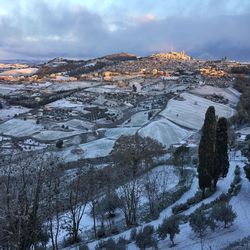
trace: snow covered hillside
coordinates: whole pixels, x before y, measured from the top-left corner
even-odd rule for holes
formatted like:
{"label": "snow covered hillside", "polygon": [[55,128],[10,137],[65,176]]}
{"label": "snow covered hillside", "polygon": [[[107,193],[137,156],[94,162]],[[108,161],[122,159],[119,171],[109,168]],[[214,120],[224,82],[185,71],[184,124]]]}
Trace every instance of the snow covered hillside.
{"label": "snow covered hillside", "polygon": [[[242,182],[242,186],[238,195],[232,197],[230,203],[233,207],[233,210],[237,212],[237,217],[232,227],[224,229],[225,228],[218,228],[213,232],[206,235],[204,242],[204,249],[221,249],[227,246],[231,243],[244,237],[249,236],[250,233],[249,228],[250,218],[248,210],[250,203],[250,183],[244,176],[244,172],[243,168],[246,163],[246,159],[241,154],[239,150],[233,157],[230,162],[230,170],[227,177],[219,181],[217,190],[213,195],[192,207],[182,214],[189,215],[197,208],[204,204],[209,203],[219,197],[222,193],[226,193],[233,180],[235,166],[237,165],[241,168]],[[200,241],[192,231],[188,223],[181,225],[180,234],[177,235],[175,240],[176,246],[172,247],[169,240],[159,241],[158,247],[163,250],[166,249],[185,249],[200,250]],[[165,217],[169,217],[172,213],[172,208],[177,204],[185,202],[187,199],[191,198],[198,189],[198,179],[195,178],[191,186],[190,190],[183,194],[179,200],[163,211],[158,219],[142,226],[152,225],[156,228],[160,225]],[[117,239],[122,236],[129,240],[130,234],[130,230],[127,231],[113,237],[113,239]],[[136,250],[138,249],[134,243],[130,243],[127,248],[130,250]],[[96,241],[89,244],[89,249],[95,249]],[[73,247],[68,249],[78,249]]]}
{"label": "snow covered hillside", "polygon": [[198,130],[202,127],[206,110],[210,106],[214,106],[216,111],[216,115],[220,117],[225,116],[223,117],[229,118],[235,113],[234,109],[222,104],[216,103],[201,97],[192,94],[186,93],[182,93],[180,96],[181,100],[176,100],[174,99],[170,100],[165,110],[163,110],[160,114],[171,121],[179,125],[192,130]]}

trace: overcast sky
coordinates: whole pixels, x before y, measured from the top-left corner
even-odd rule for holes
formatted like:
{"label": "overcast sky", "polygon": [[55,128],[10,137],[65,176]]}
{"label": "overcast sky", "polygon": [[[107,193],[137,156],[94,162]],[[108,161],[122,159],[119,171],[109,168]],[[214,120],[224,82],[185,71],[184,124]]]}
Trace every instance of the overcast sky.
{"label": "overcast sky", "polygon": [[250,0],[0,0],[0,59],[52,58],[59,56],[71,58],[90,58],[118,52],[128,52],[143,56],[157,52],[164,52],[172,50],[184,50],[193,56],[204,58],[219,58],[226,56],[232,59],[246,60],[250,61]]}

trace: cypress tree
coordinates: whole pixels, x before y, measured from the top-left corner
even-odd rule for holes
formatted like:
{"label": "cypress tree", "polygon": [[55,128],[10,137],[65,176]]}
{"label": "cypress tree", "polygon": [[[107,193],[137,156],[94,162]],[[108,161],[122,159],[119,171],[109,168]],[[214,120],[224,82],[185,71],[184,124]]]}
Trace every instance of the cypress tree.
{"label": "cypress tree", "polygon": [[199,146],[199,163],[198,170],[199,186],[202,191],[203,197],[204,199],[205,193],[205,188],[211,188],[212,175],[211,174],[214,168],[215,143],[216,133],[216,125],[215,108],[211,105],[207,110],[205,117],[204,124],[202,130],[202,134]]}
{"label": "cypress tree", "polygon": [[215,155],[215,159],[213,171],[212,173],[213,183],[214,188],[216,188],[216,184],[220,176],[221,177],[222,175],[223,179],[227,175],[229,166],[228,155],[228,134],[227,132],[228,128],[227,119],[223,117],[218,120],[218,121],[216,129],[216,134]]}

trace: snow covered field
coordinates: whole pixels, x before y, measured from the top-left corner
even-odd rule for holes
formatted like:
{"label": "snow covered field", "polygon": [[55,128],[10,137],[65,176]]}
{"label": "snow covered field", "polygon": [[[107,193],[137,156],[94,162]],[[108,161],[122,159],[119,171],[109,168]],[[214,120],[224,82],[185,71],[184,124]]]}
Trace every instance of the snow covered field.
{"label": "snow covered field", "polygon": [[216,115],[220,117],[223,116],[227,118],[231,117],[235,112],[235,110],[225,105],[216,103],[201,97],[191,94],[187,93],[183,93],[179,96],[185,100],[179,100],[171,99],[168,104],[165,110],[163,110],[160,114],[171,121],[179,125],[190,129],[197,130],[201,129],[203,124],[206,111],[209,106],[214,106],[216,111]]}
{"label": "snow covered field", "polygon": [[6,84],[0,84],[0,94],[5,95],[15,91],[23,88],[25,86],[21,84],[20,85],[12,84],[10,85],[9,83],[8,85]]}
{"label": "snow covered field", "polygon": [[[111,128],[105,128],[105,125],[109,123],[106,119],[101,119],[91,122],[78,118],[62,122],[54,122],[44,129],[44,125],[36,124],[36,120],[29,120],[13,119],[0,124],[0,133],[7,135],[21,137],[28,137],[47,142],[55,141],[59,139],[67,139],[83,133],[90,132],[94,129],[96,124],[104,127],[97,130],[97,133],[103,131],[104,138],[85,144],[76,145],[65,150],[65,161],[76,160],[83,158],[92,158],[100,156],[106,156],[111,152],[114,142],[122,135],[133,135],[138,131],[140,135],[150,137],[158,141],[168,148],[173,144],[177,144],[189,137],[201,128],[207,108],[211,105],[215,106],[217,115],[222,116],[229,117],[234,113],[234,109],[222,104],[218,104],[196,95],[184,92],[180,96],[185,100],[180,100],[172,99],[168,102],[167,107],[156,116],[148,120],[148,110],[137,112],[119,126]],[[50,90],[66,90],[78,88],[86,88],[86,92],[91,91],[99,93],[123,91],[114,85],[107,85],[97,86],[97,83],[91,82],[72,82],[69,84],[45,84],[45,87]],[[69,108],[82,113],[89,113],[90,111],[84,110],[85,103],[64,98],[46,105],[54,109]],[[16,114],[28,112],[29,109],[14,106],[9,109],[0,110],[0,119],[5,120],[12,118]],[[238,92],[231,89],[219,89],[218,92],[226,94],[229,99],[233,101],[237,101]],[[207,86],[194,90],[200,95],[206,92],[212,93],[218,89]],[[118,108],[109,108],[109,112],[116,113],[122,115],[123,111]],[[1,86],[8,91],[13,91],[17,89],[15,85]],[[96,101],[101,103],[106,101],[100,94]],[[181,89],[181,86],[171,85],[169,89],[176,88]],[[65,142],[65,146],[75,145],[72,140],[72,144]],[[160,109],[151,110],[155,115]],[[61,127],[68,127],[69,131],[62,130]],[[79,149],[77,154],[73,152],[76,147]],[[87,105],[93,107],[92,103]],[[20,85],[18,88],[24,87]],[[114,106],[118,104],[113,103]]]}
{"label": "snow covered field", "polygon": [[31,136],[36,133],[41,131],[43,128],[44,127],[40,124],[36,124],[36,120],[27,120],[15,119],[16,118],[9,120],[1,124],[0,125],[0,134],[1,134],[18,137],[22,137]]}
{"label": "snow covered field", "polygon": [[164,118],[159,119],[161,120],[151,122],[151,123],[139,130],[139,134],[146,137],[150,137],[158,141],[167,147],[168,147],[173,144],[179,143],[183,140],[187,138],[191,135],[193,134],[193,132],[185,129]]}
{"label": "snow covered field", "polygon": [[[123,126],[133,126],[137,127],[142,126],[149,122],[148,117],[148,115],[149,111],[143,111],[139,112],[131,116],[129,120],[125,121],[123,124]],[[151,110],[152,113],[155,110]],[[156,113],[156,110],[155,111]]]}
{"label": "snow covered field", "polygon": [[48,130],[44,130],[46,131],[42,131],[39,133],[34,135],[33,138],[37,139],[38,140],[46,142],[53,141],[61,139],[65,139],[73,136],[78,135],[83,133],[84,132],[79,130],[71,131],[62,131]]}
{"label": "snow covered field", "polygon": [[48,107],[55,108],[72,108],[83,107],[83,104],[82,103],[74,102],[64,99],[59,99],[61,100],[58,100],[47,105]]}
{"label": "snow covered field", "polygon": [[159,83],[155,83],[144,86],[144,84],[141,92],[146,93],[150,92],[155,94],[159,94],[159,91],[164,91],[164,93],[168,93],[172,92],[173,93],[178,91],[182,91],[186,90],[189,86],[188,84],[182,85],[178,85],[175,83],[171,84],[168,82],[169,83],[157,82]]}
{"label": "snow covered field", "polygon": [[88,88],[87,91],[97,93],[115,93],[124,92],[124,89],[121,89],[115,85],[103,85],[98,87],[92,88]]}
{"label": "snow covered field", "polygon": [[241,94],[236,90],[229,87],[230,88],[220,88],[206,85],[199,88],[194,89],[190,91],[191,93],[201,95],[201,96],[208,95],[213,95],[215,94],[224,97],[224,98],[229,100],[229,103],[235,106],[238,102]]}
{"label": "snow covered field", "polygon": [[246,127],[244,128],[243,128],[237,131],[238,132],[242,134],[242,135],[246,135],[250,134],[250,127]]}
{"label": "snow covered field", "polygon": [[118,128],[114,128],[106,129],[104,133],[105,137],[110,139],[117,140],[120,136],[124,135],[125,136],[129,135],[133,135],[138,131],[140,127],[130,127],[132,128],[128,127],[129,128],[125,127],[116,127]]}
{"label": "snow covered field", "polygon": [[[111,152],[113,148],[115,142],[116,141],[105,138],[100,139],[96,140],[86,143],[77,145],[78,146],[72,146],[67,148],[60,152],[59,153],[59,154],[65,162],[70,162],[85,158],[92,158],[103,157],[108,156]],[[76,151],[78,152],[76,154],[75,150]]]}
{"label": "snow covered field", "polygon": [[114,142],[115,141],[104,138],[102,139],[96,140],[88,143],[79,145],[79,146],[84,152],[84,157],[86,158],[90,158],[103,157],[108,155],[112,151],[114,143]]}
{"label": "snow covered field", "polygon": [[62,84],[56,83],[53,84],[48,87],[49,90],[56,91],[62,91],[78,89],[83,89],[96,86],[100,84],[98,82],[82,81],[75,81],[77,82],[71,81],[73,82],[66,82]]}
{"label": "snow covered field", "polygon": [[0,72],[0,76],[19,76],[24,75],[22,76],[27,76],[35,74],[38,70],[37,68],[25,68],[23,69],[18,69],[8,70],[1,73]]}
{"label": "snow covered field", "polygon": [[71,129],[74,129],[83,130],[82,132],[86,131],[87,130],[91,130],[93,128],[94,124],[90,122],[77,119],[74,119],[61,123],[56,124],[61,127],[61,126],[65,125],[63,126],[68,126],[70,130]]}
{"label": "snow covered field", "polygon": [[77,135],[81,134],[86,131],[80,130],[71,131],[51,130],[44,130],[44,129],[43,125],[39,124],[38,125],[35,120],[28,119],[28,120],[15,119],[16,118],[9,120],[1,124],[0,125],[0,134],[11,136],[20,137],[32,137],[32,138],[46,142],[47,141],[51,141],[55,140],[68,138]]}
{"label": "snow covered field", "polygon": [[30,109],[24,107],[18,106],[10,106],[12,107],[4,108],[5,109],[0,109],[0,120],[4,120],[3,121],[13,118],[16,115],[22,114],[30,111]]}

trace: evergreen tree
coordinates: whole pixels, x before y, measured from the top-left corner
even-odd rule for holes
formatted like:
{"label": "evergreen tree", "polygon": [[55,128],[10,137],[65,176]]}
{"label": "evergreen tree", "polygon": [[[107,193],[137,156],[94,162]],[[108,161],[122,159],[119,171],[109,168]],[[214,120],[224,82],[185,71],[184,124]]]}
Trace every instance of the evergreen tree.
{"label": "evergreen tree", "polygon": [[209,228],[214,231],[216,227],[216,225],[214,222],[213,218],[211,218],[204,208],[204,207],[203,203],[200,208],[196,209],[194,213],[192,213],[189,219],[189,223],[191,227],[191,228],[198,237],[200,240],[201,249],[203,250],[203,240],[206,234],[208,228]]}
{"label": "evergreen tree", "polygon": [[203,250],[203,240],[205,236],[206,231],[209,226],[209,222],[204,211],[200,209],[191,214],[189,221],[189,223],[191,227],[194,232],[198,237],[200,239],[201,249]]}
{"label": "evergreen tree", "polygon": [[218,120],[218,121],[216,129],[216,134],[215,155],[215,159],[213,171],[212,173],[213,183],[214,188],[216,188],[216,184],[220,176],[224,177],[222,178],[226,177],[228,170],[229,166],[228,155],[228,136],[227,129],[228,131],[227,119],[223,117]]}
{"label": "evergreen tree", "polygon": [[202,134],[199,146],[199,163],[198,170],[199,186],[202,191],[203,197],[204,199],[205,193],[205,188],[211,188],[212,175],[211,174],[213,170],[214,162],[215,149],[216,129],[216,125],[215,108],[211,105],[207,110],[204,123],[202,130]]}
{"label": "evergreen tree", "polygon": [[219,222],[223,222],[225,228],[229,226],[227,225],[232,225],[232,224],[236,217],[236,213],[233,211],[232,207],[229,203],[225,202],[221,202],[219,203],[214,205],[212,209],[212,213],[211,215],[213,219]]}
{"label": "evergreen tree", "polygon": [[136,238],[135,242],[138,248],[142,249],[140,250],[145,250],[147,248],[153,247],[155,250],[157,247],[157,241],[154,235],[154,227],[151,225],[147,225],[149,226],[146,226],[142,229],[140,230],[136,236]]}
{"label": "evergreen tree", "polygon": [[246,177],[249,181],[250,183],[250,165],[248,165],[244,167],[245,172],[246,176]]}
{"label": "evergreen tree", "polygon": [[179,223],[179,219],[174,215],[170,216],[172,217],[166,218],[164,219],[162,223],[158,228],[157,232],[160,238],[163,239],[167,238],[167,236],[168,234],[172,243],[172,246],[174,246],[174,241],[175,235],[180,233]]}
{"label": "evergreen tree", "polygon": [[56,143],[56,147],[60,149],[63,147],[63,140],[59,139]]}

